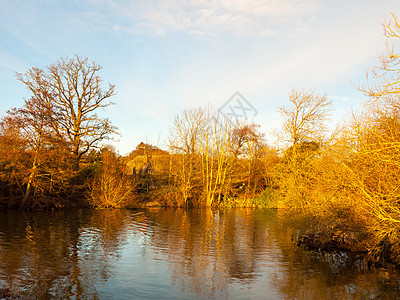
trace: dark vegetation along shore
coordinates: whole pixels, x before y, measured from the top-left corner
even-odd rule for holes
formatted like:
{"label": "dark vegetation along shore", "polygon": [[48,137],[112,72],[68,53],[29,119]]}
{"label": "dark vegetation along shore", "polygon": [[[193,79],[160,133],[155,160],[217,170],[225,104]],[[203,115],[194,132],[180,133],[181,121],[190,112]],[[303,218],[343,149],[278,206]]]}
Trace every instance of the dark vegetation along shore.
{"label": "dark vegetation along shore", "polygon": [[116,135],[117,130],[108,119],[101,117],[102,109],[112,104],[115,87],[110,84],[106,86],[98,74],[102,67],[84,57],[62,59],[44,69],[33,68],[22,74],[17,74],[17,78],[30,91],[31,97],[26,99],[23,107],[11,109],[2,117],[0,125],[0,199],[1,206],[32,209],[77,206],[91,206],[100,208],[163,206],[269,207],[278,209],[280,215],[289,216],[297,230],[295,236],[298,243],[317,249],[337,249],[362,253],[374,261],[388,260],[400,265],[400,90],[399,55],[395,52],[400,32],[399,24],[394,16],[384,27],[389,43],[394,43],[381,58],[375,69],[368,74],[365,85],[358,87],[365,95],[362,112],[345,121],[332,132],[327,126],[331,109],[328,97],[306,89],[293,89],[289,95],[290,105],[278,108],[283,118],[283,126],[277,134],[284,148],[277,149],[265,143],[264,135],[256,124],[243,122],[231,123],[210,107],[190,108],[177,115],[171,126],[168,149],[164,150],[152,145],[141,143],[127,156],[119,156],[111,146],[104,146],[106,140]]}

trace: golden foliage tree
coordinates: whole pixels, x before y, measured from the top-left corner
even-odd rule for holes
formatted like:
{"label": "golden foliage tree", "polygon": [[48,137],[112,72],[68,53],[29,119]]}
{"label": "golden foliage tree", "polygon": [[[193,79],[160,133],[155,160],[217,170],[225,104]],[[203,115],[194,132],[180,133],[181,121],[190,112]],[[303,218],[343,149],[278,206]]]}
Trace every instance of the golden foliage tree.
{"label": "golden foliage tree", "polygon": [[175,117],[170,133],[169,146],[172,153],[171,160],[171,174],[174,179],[181,196],[183,204],[187,204],[190,199],[199,198],[200,182],[200,178],[198,175],[200,160],[199,155],[201,136],[204,130],[207,126],[207,119],[209,118],[210,108],[193,108],[185,110],[180,114]]}
{"label": "golden foliage tree", "polygon": [[95,146],[101,141],[110,137],[110,135],[116,133],[116,129],[108,119],[100,117],[98,114],[99,110],[110,105],[109,98],[116,94],[114,85],[109,84],[108,88],[103,88],[103,80],[98,74],[102,67],[94,62],[90,62],[87,58],[76,56],[72,59],[62,58],[57,62],[49,66],[45,70],[35,67],[30,69],[25,73],[17,73],[18,78],[28,89],[34,98],[40,101],[40,105],[45,107],[49,113],[50,122],[53,132],[62,143],[69,150],[73,156],[75,161],[75,170],[79,169],[79,164],[82,158],[91,148]]}
{"label": "golden foliage tree", "polygon": [[400,108],[399,104],[400,82],[400,56],[399,51],[400,25],[396,16],[392,14],[391,19],[383,25],[387,39],[386,53],[380,56],[379,63],[371,72],[367,73],[367,83],[359,88],[368,97],[361,117],[354,118],[353,127],[353,134],[350,139],[353,152],[351,161],[345,165],[349,173],[349,180],[355,192],[353,196],[357,201],[357,209],[364,218],[371,237],[370,251],[378,256],[385,255],[385,250],[396,255],[400,246],[400,199],[399,195],[400,183],[398,176],[400,169]]}
{"label": "golden foliage tree", "polygon": [[231,150],[234,157],[236,167],[234,171],[233,177],[235,177],[234,182],[245,184],[245,192],[247,193],[254,194],[257,190],[259,193],[261,187],[268,181],[265,168],[268,160],[270,158],[268,154],[273,154],[267,150],[270,148],[265,144],[264,138],[264,134],[259,131],[260,126],[252,123],[238,122],[231,128],[230,140]]}
{"label": "golden foliage tree", "polygon": [[15,108],[8,111],[1,121],[1,137],[4,143],[3,148],[4,151],[0,157],[5,165],[9,165],[10,159],[12,159],[14,165],[13,169],[21,190],[24,190],[22,199],[19,205],[23,207],[30,207],[39,205],[38,199],[45,197],[50,197],[54,195],[53,190],[60,182],[65,180],[66,172],[66,168],[62,164],[67,165],[69,161],[68,153],[63,154],[62,149],[59,149],[50,126],[50,114],[46,108],[42,106],[39,100],[35,98],[27,100],[22,108]]}
{"label": "golden foliage tree", "polygon": [[292,90],[289,96],[291,106],[285,107],[280,107],[279,110],[284,120],[283,127],[280,137],[282,141],[287,143],[289,146],[285,152],[277,174],[281,192],[285,199],[285,205],[304,209],[308,201],[308,193],[312,183],[313,173],[311,161],[315,158],[324,138],[324,134],[327,130],[326,121],[328,120],[330,111],[330,103],[325,95],[321,96],[315,94],[314,90]]}
{"label": "golden foliage tree", "polygon": [[134,194],[137,185],[134,176],[129,176],[124,173],[125,167],[119,160],[115,152],[108,148],[102,148],[101,161],[96,174],[91,184],[89,192],[89,201],[93,206],[101,208],[117,208],[127,204],[134,199]]}

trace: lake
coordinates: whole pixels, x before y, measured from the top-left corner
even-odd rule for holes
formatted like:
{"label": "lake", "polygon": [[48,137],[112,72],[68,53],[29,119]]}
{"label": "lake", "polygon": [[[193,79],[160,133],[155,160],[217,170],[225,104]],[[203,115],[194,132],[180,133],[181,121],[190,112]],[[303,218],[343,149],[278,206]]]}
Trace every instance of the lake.
{"label": "lake", "polygon": [[75,299],[393,299],[400,298],[400,276],[396,267],[370,268],[361,258],[344,253],[325,253],[305,251],[294,244],[291,238],[294,232],[284,224],[274,210],[250,209],[234,209],[216,210],[208,208],[194,209],[154,208],[143,210],[110,210],[76,209],[45,211],[29,211],[7,210],[0,211],[0,299],[48,299],[52,298]]}

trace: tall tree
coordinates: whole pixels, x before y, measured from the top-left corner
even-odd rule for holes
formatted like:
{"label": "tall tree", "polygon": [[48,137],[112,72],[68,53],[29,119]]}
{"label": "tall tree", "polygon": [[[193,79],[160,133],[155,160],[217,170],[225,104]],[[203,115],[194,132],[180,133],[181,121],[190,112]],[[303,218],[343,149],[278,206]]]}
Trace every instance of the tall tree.
{"label": "tall tree", "polygon": [[291,146],[286,150],[285,155],[277,174],[281,192],[282,192],[286,201],[287,205],[304,208],[308,200],[307,194],[309,194],[313,171],[311,162],[320,146],[327,128],[326,124],[330,111],[330,103],[325,95],[322,96],[314,94],[314,90],[292,90],[289,96],[289,100],[292,105],[288,107],[280,107],[279,110],[284,120],[281,138]]}
{"label": "tall tree", "polygon": [[379,62],[371,71],[367,72],[367,79],[365,84],[359,88],[367,97],[362,116],[353,119],[353,136],[348,144],[353,145],[352,161],[345,165],[350,172],[346,179],[352,185],[354,192],[351,199],[357,199],[357,207],[364,218],[374,240],[370,252],[381,255],[380,251],[397,253],[400,246],[399,234],[400,230],[399,174],[400,170],[400,106],[399,102],[400,92],[400,28],[399,17],[392,13],[391,18],[383,24],[386,41],[386,51],[379,58]]}
{"label": "tall tree", "polygon": [[254,191],[262,176],[259,171],[261,165],[260,158],[265,154],[265,150],[267,147],[264,141],[264,134],[260,133],[259,129],[260,125],[242,122],[238,122],[231,132],[231,142],[230,140],[232,154],[242,167],[242,170],[238,170],[236,171],[239,182],[247,181],[246,186],[246,191]]}
{"label": "tall tree", "polygon": [[184,110],[182,113],[176,116],[173,123],[173,127],[170,132],[171,135],[170,140],[170,146],[171,150],[180,153],[189,154],[191,155],[196,153],[199,149],[200,136],[202,132],[207,126],[207,120],[209,116],[211,110],[210,106],[205,108],[193,108]]}
{"label": "tall tree", "polygon": [[284,141],[289,142],[292,146],[300,142],[306,142],[318,140],[321,138],[326,130],[326,122],[329,116],[331,110],[330,107],[331,102],[328,100],[326,95],[321,96],[319,95],[315,95],[313,90],[297,90],[293,89],[288,97],[292,105],[288,107],[279,107],[279,111],[284,119],[282,137]]}
{"label": "tall tree", "polygon": [[195,195],[199,179],[197,175],[199,160],[198,155],[200,148],[200,137],[204,129],[207,125],[207,119],[210,112],[210,108],[192,108],[183,111],[183,112],[175,117],[170,133],[169,146],[174,158],[173,160],[174,166],[172,170],[173,177],[175,177],[183,200],[183,204],[185,204]]}
{"label": "tall tree", "polygon": [[22,108],[14,108],[8,111],[4,117],[0,120],[0,137],[2,141],[2,149],[0,156],[3,166],[13,166],[14,175],[21,190],[24,190],[19,206],[28,207],[39,206],[40,198],[44,195],[54,194],[52,190],[56,185],[60,186],[60,183],[65,181],[67,175],[65,165],[69,165],[71,154],[65,152],[63,147],[60,148],[58,141],[52,129],[50,119],[51,113],[45,109],[39,100],[35,98],[27,100]]}
{"label": "tall tree", "polygon": [[26,153],[30,153],[30,159],[31,163],[28,167],[28,177],[26,180],[26,187],[24,197],[21,206],[26,206],[32,190],[36,185],[35,181],[38,167],[41,165],[43,156],[42,152],[45,149],[51,135],[51,131],[49,127],[49,115],[47,111],[43,110],[41,106],[36,98],[32,98],[26,101],[23,108],[15,109],[9,111],[8,114],[9,119],[13,120],[13,124],[17,124],[21,135],[26,143],[25,149]]}
{"label": "tall tree", "polygon": [[102,67],[94,62],[89,62],[88,58],[82,57],[76,55],[73,59],[62,58],[57,62],[49,66],[44,70],[39,68],[31,68],[25,73],[17,73],[18,79],[25,84],[32,94],[34,98],[38,100],[38,104],[46,108],[49,113],[51,127],[58,139],[70,152],[73,155],[75,163],[74,168],[79,170],[79,164],[83,156],[92,148],[97,146],[99,142],[105,139],[109,139],[111,135],[116,133],[116,129],[107,118],[103,118],[98,115],[99,110],[112,104],[109,100],[115,93],[115,85],[109,84],[107,88],[103,88],[103,80],[98,74]]}

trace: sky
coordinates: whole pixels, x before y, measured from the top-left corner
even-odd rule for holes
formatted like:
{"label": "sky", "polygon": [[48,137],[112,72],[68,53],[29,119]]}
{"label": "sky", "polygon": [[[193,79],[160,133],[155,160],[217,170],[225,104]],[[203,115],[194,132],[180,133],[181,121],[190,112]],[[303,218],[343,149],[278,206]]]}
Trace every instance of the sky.
{"label": "sky", "polygon": [[274,142],[270,130],[279,127],[282,119],[276,108],[289,104],[288,95],[292,89],[314,89],[316,94],[327,94],[334,107],[331,126],[358,109],[364,97],[355,87],[365,81],[367,71],[379,62],[377,57],[384,53],[385,45],[382,23],[400,10],[400,2],[392,0],[211,0],[146,0],[63,0],[0,0],[0,115],[14,107],[21,107],[30,94],[16,78],[15,72],[24,72],[33,67],[44,68],[63,57],[85,56],[103,66],[100,75],[105,81],[115,85],[117,93],[112,99],[115,104],[102,113],[119,128],[120,136],[106,143],[114,145],[121,155],[126,155],[142,141],[167,148],[169,132],[175,116],[185,109],[210,104],[216,109],[222,110],[242,104],[247,107],[239,117],[247,116],[249,120],[261,126],[261,130],[267,134],[267,141]]}

